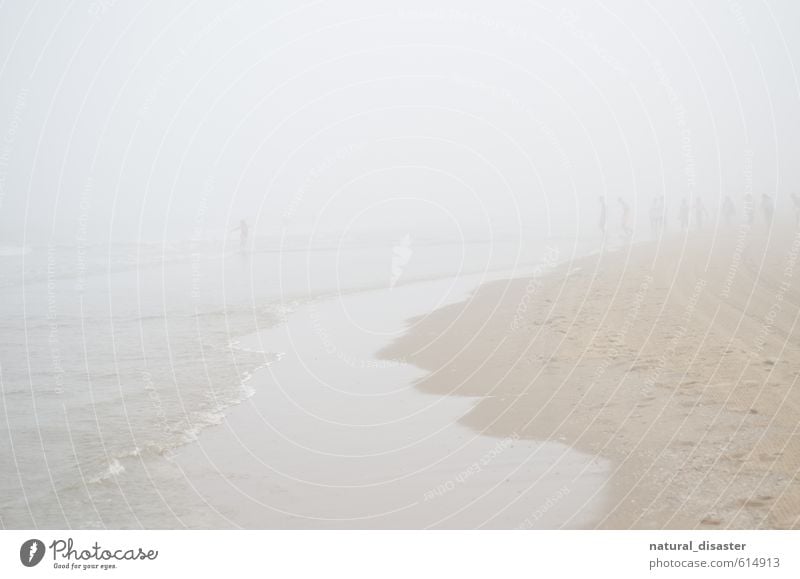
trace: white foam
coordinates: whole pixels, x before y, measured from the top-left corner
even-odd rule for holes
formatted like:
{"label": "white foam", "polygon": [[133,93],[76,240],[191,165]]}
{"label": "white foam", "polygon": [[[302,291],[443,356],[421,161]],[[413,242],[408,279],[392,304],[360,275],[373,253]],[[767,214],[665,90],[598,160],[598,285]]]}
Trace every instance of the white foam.
{"label": "white foam", "polygon": [[100,483],[113,478],[117,477],[125,472],[125,467],[120,463],[118,459],[114,458],[110,462],[107,468],[98,475],[89,480],[90,483]]}

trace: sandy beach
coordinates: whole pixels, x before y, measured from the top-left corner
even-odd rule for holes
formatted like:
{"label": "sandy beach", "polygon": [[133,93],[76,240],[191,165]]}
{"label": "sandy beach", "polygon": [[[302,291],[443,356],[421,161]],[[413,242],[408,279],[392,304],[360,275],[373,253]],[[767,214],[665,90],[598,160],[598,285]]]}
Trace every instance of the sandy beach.
{"label": "sandy beach", "polygon": [[595,525],[604,512],[608,497],[597,490],[609,476],[609,461],[577,451],[563,441],[524,440],[514,434],[498,438],[484,436],[461,423],[472,410],[476,400],[420,393],[413,385],[427,372],[402,361],[381,361],[374,353],[402,335],[406,318],[435,311],[438,305],[465,300],[480,281],[467,276],[360,293],[306,304],[290,314],[286,324],[261,331],[242,342],[242,347],[264,352],[285,348],[279,360],[255,372],[250,383],[256,395],[229,412],[222,426],[205,430],[196,443],[179,449],[172,464],[178,470],[171,476],[191,482],[186,494],[195,497],[206,520],[181,517],[187,524],[220,527],[313,529],[366,528],[398,529],[447,528],[584,528]]}
{"label": "sandy beach", "polygon": [[639,528],[800,528],[800,465],[798,365],[798,284],[795,270],[800,244],[800,234],[788,228],[770,231],[760,223],[711,232],[672,236],[565,263],[534,277],[486,283],[466,300],[410,321],[409,332],[380,353],[386,359],[404,359],[428,371],[416,384],[423,392],[440,395],[477,397],[477,402],[460,423],[489,436],[560,442],[611,462],[613,474],[598,485],[597,493],[608,493],[607,511],[593,527],[618,529]]}

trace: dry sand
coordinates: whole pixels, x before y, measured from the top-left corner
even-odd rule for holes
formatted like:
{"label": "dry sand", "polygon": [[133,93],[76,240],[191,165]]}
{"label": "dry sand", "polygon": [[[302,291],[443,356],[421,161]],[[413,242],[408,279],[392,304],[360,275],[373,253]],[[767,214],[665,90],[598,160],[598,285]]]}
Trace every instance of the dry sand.
{"label": "dry sand", "polygon": [[603,528],[800,528],[800,389],[796,386],[800,365],[798,317],[800,298],[800,273],[797,269],[800,235],[793,231],[770,231],[757,225],[751,230],[744,226],[706,234],[678,235],[566,263],[541,276],[484,284],[469,300],[413,320],[409,333],[380,354],[386,358],[403,358],[429,371],[417,386],[428,393],[482,397],[462,421],[482,433],[498,437],[515,436],[543,440],[556,440],[613,461],[608,510],[597,526]]}

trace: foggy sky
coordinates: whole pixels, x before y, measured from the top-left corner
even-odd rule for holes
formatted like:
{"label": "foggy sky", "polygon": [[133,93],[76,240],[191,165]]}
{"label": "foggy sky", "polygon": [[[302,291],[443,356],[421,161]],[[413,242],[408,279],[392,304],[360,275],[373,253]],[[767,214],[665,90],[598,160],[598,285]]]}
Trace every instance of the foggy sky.
{"label": "foggy sky", "polygon": [[654,195],[665,195],[672,213],[684,195],[701,195],[712,212],[726,193],[739,200],[744,192],[777,194],[780,203],[800,188],[800,90],[796,62],[800,49],[800,9],[795,2],[533,2],[529,1],[325,2],[135,2],[107,0],[71,3],[35,3],[13,0],[0,7],[0,244],[25,244],[216,239],[245,217],[259,236],[316,230],[335,234],[373,229],[420,230],[447,238],[593,232],[599,195],[627,198],[640,220]]}

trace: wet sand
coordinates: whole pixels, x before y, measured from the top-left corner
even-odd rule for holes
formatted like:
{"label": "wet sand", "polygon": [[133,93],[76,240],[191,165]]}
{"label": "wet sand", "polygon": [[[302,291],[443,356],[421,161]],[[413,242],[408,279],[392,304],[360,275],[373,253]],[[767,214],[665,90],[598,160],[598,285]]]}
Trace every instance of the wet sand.
{"label": "wet sand", "polygon": [[413,386],[428,373],[405,360],[379,360],[375,353],[403,335],[408,317],[434,312],[438,307],[465,299],[481,280],[462,278],[412,284],[304,304],[289,316],[285,324],[265,330],[242,342],[240,347],[267,352],[282,351],[281,359],[257,371],[249,382],[255,395],[229,413],[222,425],[203,432],[196,443],[180,449],[173,461],[202,507],[182,518],[189,526],[263,528],[582,528],[595,525],[605,513],[606,497],[602,490],[610,469],[608,461],[573,449],[563,441],[522,439],[512,432],[501,436],[484,436],[462,423],[479,399],[424,394]]}
{"label": "wet sand", "polygon": [[613,474],[597,483],[597,493],[607,493],[606,513],[587,526],[618,529],[637,528],[800,528],[800,388],[796,385],[800,366],[798,316],[800,312],[800,272],[796,271],[800,239],[794,231],[737,226],[712,234],[677,235],[560,265],[544,276],[486,283],[466,300],[411,321],[410,331],[380,353],[385,360],[404,359],[429,372],[416,383],[421,392],[443,396],[466,396],[478,401],[460,422],[483,435],[558,442],[610,462]]}

